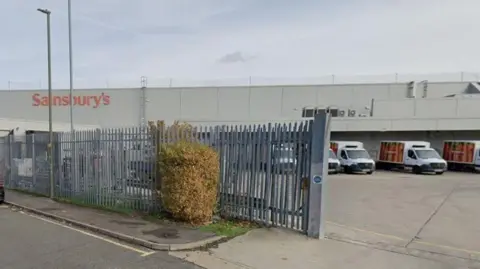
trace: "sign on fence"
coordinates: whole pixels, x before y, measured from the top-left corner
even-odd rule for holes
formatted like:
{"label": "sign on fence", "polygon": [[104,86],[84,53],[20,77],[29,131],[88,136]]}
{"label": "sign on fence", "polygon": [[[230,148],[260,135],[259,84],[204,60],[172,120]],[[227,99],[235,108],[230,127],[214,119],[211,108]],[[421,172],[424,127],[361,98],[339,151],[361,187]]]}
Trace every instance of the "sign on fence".
{"label": "sign on fence", "polygon": [[315,184],[322,184],[322,177],[318,175],[314,175],[312,178],[312,182]]}

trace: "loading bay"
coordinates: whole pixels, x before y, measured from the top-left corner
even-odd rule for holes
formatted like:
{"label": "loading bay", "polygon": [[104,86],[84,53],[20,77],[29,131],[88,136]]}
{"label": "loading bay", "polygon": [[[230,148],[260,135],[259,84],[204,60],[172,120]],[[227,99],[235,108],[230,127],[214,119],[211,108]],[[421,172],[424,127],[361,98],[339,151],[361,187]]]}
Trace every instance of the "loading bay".
{"label": "loading bay", "polygon": [[372,175],[348,175],[342,174],[330,176],[327,184],[326,211],[326,233],[328,237],[340,240],[372,245],[385,249],[402,249],[410,254],[427,255],[435,255],[476,261],[480,261],[480,207],[480,174],[446,172],[442,175],[415,175],[410,173],[378,171]]}

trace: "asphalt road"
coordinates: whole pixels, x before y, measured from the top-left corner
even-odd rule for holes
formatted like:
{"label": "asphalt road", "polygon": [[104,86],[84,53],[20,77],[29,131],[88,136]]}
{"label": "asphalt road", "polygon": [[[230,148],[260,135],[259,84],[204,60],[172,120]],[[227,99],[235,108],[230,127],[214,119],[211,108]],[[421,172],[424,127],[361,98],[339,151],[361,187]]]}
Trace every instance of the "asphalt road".
{"label": "asphalt road", "polygon": [[76,268],[121,269],[141,268],[148,269],[152,268],[173,269],[198,269],[202,268],[173,257],[164,252],[157,252],[128,245],[91,233],[35,216],[12,210],[5,206],[0,206],[0,268],[5,269],[72,269]]}

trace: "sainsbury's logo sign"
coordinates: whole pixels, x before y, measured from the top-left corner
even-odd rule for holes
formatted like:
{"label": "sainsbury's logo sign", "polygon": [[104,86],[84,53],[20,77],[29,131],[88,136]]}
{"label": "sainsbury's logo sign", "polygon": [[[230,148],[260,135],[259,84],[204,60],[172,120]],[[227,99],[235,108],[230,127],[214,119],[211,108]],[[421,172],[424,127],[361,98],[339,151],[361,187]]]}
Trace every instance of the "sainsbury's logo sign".
{"label": "sainsbury's logo sign", "polygon": [[[110,105],[110,96],[102,92],[100,95],[79,95],[73,96],[73,106],[83,106],[88,107],[97,108],[101,106],[106,106]],[[70,95],[52,95],[52,106],[70,106]],[[48,95],[42,95],[37,93],[32,95],[32,106],[49,106],[49,100]]]}

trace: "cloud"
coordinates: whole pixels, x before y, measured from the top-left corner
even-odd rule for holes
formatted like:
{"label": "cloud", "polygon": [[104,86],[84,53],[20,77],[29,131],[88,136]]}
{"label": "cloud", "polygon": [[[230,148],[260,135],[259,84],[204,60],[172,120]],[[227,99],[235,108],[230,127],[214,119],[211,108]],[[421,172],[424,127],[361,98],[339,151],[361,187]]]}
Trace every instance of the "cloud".
{"label": "cloud", "polygon": [[[84,87],[98,82],[101,87],[108,78],[110,85],[138,85],[140,76],[148,76],[150,86],[164,78],[183,78],[204,80],[216,78],[241,77],[314,77],[330,74],[369,74],[420,73],[451,71],[480,71],[480,62],[475,60],[480,39],[475,33],[480,26],[476,13],[480,8],[480,2],[475,0],[398,0],[341,1],[309,0],[290,1],[286,0],[179,0],[175,1],[159,0],[83,0],[73,2],[74,75]],[[51,0],[17,0],[3,2],[3,9],[10,11],[1,15],[2,39],[0,46],[0,88],[6,88],[7,81],[31,81],[33,86],[46,77],[46,60],[45,17],[35,10],[40,7],[52,10],[53,75],[56,87],[68,87],[68,50],[67,1]]]}
{"label": "cloud", "polygon": [[245,56],[242,52],[239,51],[235,52],[226,54],[219,59],[218,60],[219,63],[229,64],[234,63],[245,62],[254,58],[253,56]]}

